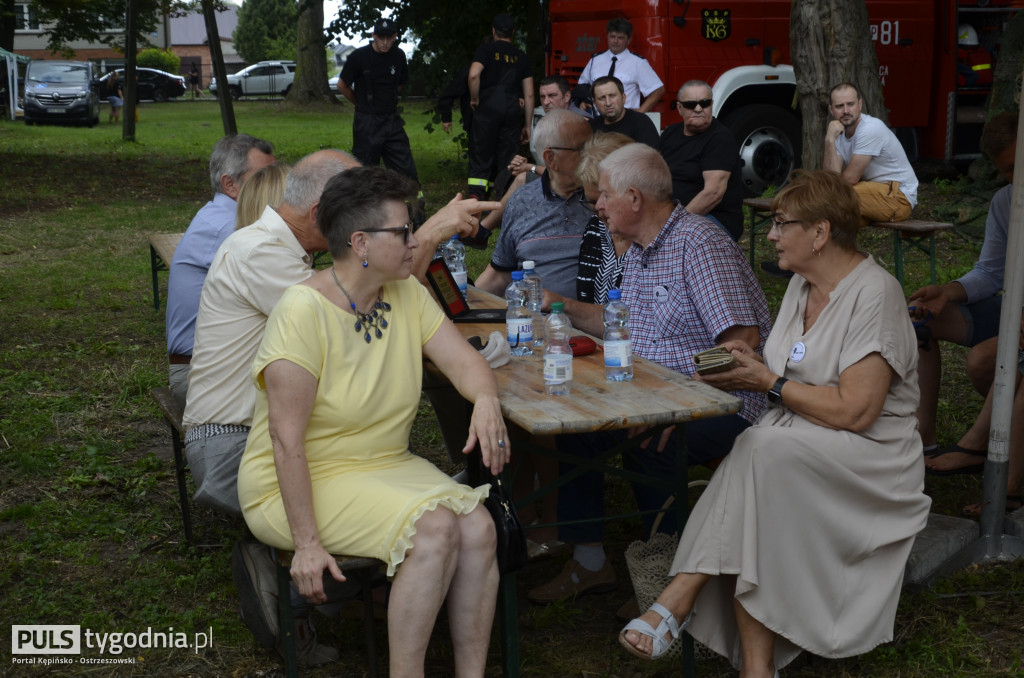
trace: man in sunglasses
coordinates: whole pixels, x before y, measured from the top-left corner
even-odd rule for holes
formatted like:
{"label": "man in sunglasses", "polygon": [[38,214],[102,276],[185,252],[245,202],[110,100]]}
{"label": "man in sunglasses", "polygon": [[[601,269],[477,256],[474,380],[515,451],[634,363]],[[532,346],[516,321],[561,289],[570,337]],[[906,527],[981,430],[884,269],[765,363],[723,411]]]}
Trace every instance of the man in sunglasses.
{"label": "man in sunglasses", "polygon": [[684,84],[677,94],[676,108],[683,120],[666,128],[660,138],[659,150],[669,167],[672,175],[673,197],[680,202],[688,213],[705,216],[726,230],[735,242],[743,232],[742,202],[744,194],[740,171],[739,148],[731,132],[712,115],[713,100],[712,91],[708,83],[694,79]]}
{"label": "man in sunglasses", "polygon": [[862,112],[863,104],[860,92],[852,83],[841,83],[830,90],[830,112],[833,117],[826,132],[823,167],[840,173],[856,192],[860,201],[862,222],[866,224],[872,221],[902,221],[907,219],[917,202],[918,181],[902,146],[891,130],[880,120]]}
{"label": "man in sunglasses", "polygon": [[600,133],[621,133],[637,141],[657,149],[659,141],[658,129],[646,114],[627,109],[623,84],[616,76],[603,76],[594,81],[593,88],[594,103],[601,116],[590,120],[590,124],[595,134]]}

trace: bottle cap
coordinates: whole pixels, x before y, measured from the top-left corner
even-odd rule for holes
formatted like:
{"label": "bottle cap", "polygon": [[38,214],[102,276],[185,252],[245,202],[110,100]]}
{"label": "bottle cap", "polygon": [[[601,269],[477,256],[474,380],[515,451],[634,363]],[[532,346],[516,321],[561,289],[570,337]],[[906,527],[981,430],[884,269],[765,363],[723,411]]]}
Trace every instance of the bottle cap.
{"label": "bottle cap", "polygon": [[524,271],[527,270],[536,268],[535,267],[535,262],[532,260],[527,260],[523,262],[522,266]]}
{"label": "bottle cap", "polygon": [[456,234],[452,236],[450,240],[457,240],[460,238],[459,234]]}
{"label": "bottle cap", "polygon": [[552,313],[564,313],[564,302],[553,302],[550,306]]}
{"label": "bottle cap", "polygon": [[621,291],[618,289],[612,289],[608,291],[608,300],[617,300],[621,298]]}
{"label": "bottle cap", "polygon": [[511,276],[513,280],[522,280],[524,276],[523,275],[523,271],[519,270],[515,270],[517,271],[512,271]]}

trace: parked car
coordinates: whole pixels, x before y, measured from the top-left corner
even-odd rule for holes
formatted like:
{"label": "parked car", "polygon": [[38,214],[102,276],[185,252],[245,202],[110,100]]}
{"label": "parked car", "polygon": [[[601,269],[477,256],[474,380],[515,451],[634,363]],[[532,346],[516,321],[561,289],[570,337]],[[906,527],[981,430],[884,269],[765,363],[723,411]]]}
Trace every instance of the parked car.
{"label": "parked car", "polygon": [[100,109],[99,82],[95,79],[94,65],[88,62],[55,60],[41,60],[28,63],[25,77],[24,118],[27,125],[45,122],[72,122],[83,123],[91,127],[99,122]]}
{"label": "parked car", "polygon": [[337,93],[338,83],[340,78],[340,74],[333,76],[328,80],[329,87],[331,91]]}
{"label": "parked car", "polygon": [[[256,64],[249,66],[235,74],[227,76],[229,90],[232,96],[236,100],[243,96],[258,95],[287,95],[293,83],[296,65],[294,61],[263,61]],[[217,90],[216,78],[212,78],[209,85],[210,92],[215,94]]]}
{"label": "parked car", "polygon": [[[156,102],[164,102],[171,98],[179,97],[186,92],[187,86],[184,77],[156,69],[137,67],[137,71],[136,101],[149,100]],[[124,69],[116,69],[120,77],[122,89],[126,89]],[[100,78],[103,85],[103,92],[106,92],[106,84],[109,78],[109,73]]]}

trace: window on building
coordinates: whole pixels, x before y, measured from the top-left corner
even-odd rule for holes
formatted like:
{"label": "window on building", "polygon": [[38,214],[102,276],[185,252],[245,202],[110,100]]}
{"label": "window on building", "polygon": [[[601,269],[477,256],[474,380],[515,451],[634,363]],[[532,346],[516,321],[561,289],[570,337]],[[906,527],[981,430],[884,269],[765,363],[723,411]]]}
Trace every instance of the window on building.
{"label": "window on building", "polygon": [[39,30],[40,28],[38,19],[34,10],[28,3],[23,4],[19,3],[15,5],[15,26],[16,30]]}

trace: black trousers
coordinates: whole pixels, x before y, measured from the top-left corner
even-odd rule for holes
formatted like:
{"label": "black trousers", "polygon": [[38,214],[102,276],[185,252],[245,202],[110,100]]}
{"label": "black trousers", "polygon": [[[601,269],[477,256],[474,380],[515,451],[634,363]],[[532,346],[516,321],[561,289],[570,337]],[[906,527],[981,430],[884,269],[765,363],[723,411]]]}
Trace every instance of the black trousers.
{"label": "black trousers", "polygon": [[484,198],[492,185],[499,169],[506,166],[519,149],[523,117],[518,98],[502,87],[493,87],[481,93],[480,102],[474,115],[469,137],[469,147],[468,151],[469,169],[468,193],[474,197]]}
{"label": "black trousers", "polygon": [[384,166],[418,182],[418,175],[412,156],[409,138],[404,130],[404,121],[397,112],[388,114],[370,114],[356,111],[353,124],[353,143],[352,152],[356,159],[365,166],[377,167],[383,159]]}

